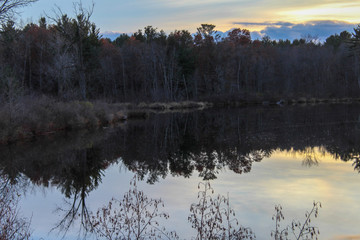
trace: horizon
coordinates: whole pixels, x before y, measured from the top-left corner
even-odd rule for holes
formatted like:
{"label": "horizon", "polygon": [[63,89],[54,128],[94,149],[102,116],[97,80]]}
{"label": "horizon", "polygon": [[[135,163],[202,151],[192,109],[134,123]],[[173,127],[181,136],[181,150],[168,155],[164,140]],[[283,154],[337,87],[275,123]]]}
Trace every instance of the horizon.
{"label": "horizon", "polygon": [[[350,32],[360,23],[360,18],[357,14],[360,10],[360,0],[350,1],[319,0],[315,1],[293,1],[287,4],[277,0],[270,3],[263,0],[250,1],[244,0],[239,1],[231,0],[219,2],[212,0],[184,1],[179,2],[159,0],[123,0],[117,3],[113,0],[94,1],[90,0],[82,0],[83,8],[90,8],[94,2],[94,9],[91,21],[95,23],[103,36],[113,39],[122,33],[133,33],[147,26],[152,26],[160,30],[164,30],[167,34],[175,30],[188,30],[192,33],[196,32],[197,27],[204,23],[216,25],[216,31],[225,32],[234,28],[248,29],[251,33],[252,39],[258,39],[264,36],[268,36],[273,40],[286,39],[292,40],[310,35],[323,41],[329,36],[346,30]],[[35,22],[43,16],[53,16],[57,8],[70,16],[74,16],[74,0],[64,0],[59,3],[55,0],[41,0],[21,10],[16,20],[24,23]]]}

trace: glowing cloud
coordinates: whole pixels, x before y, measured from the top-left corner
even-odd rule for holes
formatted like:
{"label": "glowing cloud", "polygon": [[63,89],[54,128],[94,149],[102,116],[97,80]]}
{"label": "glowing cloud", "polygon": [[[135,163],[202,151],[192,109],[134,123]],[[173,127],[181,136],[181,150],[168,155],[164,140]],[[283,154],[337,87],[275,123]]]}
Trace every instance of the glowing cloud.
{"label": "glowing cloud", "polygon": [[325,19],[339,19],[344,21],[355,22],[360,22],[360,18],[358,13],[360,12],[360,2],[347,2],[343,3],[337,3],[327,4],[305,8],[294,9],[285,11],[277,12],[281,18],[285,17],[287,19],[291,19],[294,21],[322,20]]}

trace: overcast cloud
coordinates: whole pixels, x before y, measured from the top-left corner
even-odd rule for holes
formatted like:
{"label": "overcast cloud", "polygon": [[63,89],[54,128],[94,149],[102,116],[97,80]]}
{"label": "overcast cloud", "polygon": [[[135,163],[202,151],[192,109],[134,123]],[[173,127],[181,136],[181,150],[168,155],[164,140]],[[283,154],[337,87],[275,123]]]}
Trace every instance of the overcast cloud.
{"label": "overcast cloud", "polygon": [[353,29],[358,25],[343,21],[320,20],[318,21],[310,21],[303,23],[279,22],[235,22],[233,23],[244,28],[254,26],[262,26],[264,30],[258,31],[253,31],[252,34],[253,39],[260,38],[265,35],[270,37],[272,39],[287,39],[291,40],[308,36],[317,37],[320,41],[324,41],[329,36],[337,33],[338,34],[343,31],[353,32]]}

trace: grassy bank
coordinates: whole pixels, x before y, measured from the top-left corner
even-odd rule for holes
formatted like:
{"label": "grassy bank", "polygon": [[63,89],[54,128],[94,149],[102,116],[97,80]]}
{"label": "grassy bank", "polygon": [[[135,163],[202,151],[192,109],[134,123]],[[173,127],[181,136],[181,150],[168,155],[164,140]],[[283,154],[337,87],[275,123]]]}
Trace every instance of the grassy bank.
{"label": "grassy bank", "polygon": [[31,139],[37,136],[52,134],[61,131],[66,131],[84,129],[93,129],[105,126],[113,125],[131,119],[146,119],[150,113],[170,112],[200,110],[210,107],[235,107],[251,105],[281,105],[333,103],[349,103],[360,102],[360,99],[349,98],[323,99],[310,98],[282,99],[255,97],[244,99],[206,99],[209,101],[198,102],[190,101],[161,103],[163,102],[147,103],[108,103],[101,101],[79,101],[63,102],[47,97],[23,97],[15,102],[3,104],[0,109],[0,144],[12,143],[12,142]]}
{"label": "grassy bank", "polygon": [[138,104],[128,103],[108,103],[100,101],[88,102],[90,101],[80,101],[62,102],[46,97],[23,97],[15,102],[3,104],[0,110],[0,143],[9,143],[21,140],[31,139],[40,135],[46,135],[61,131],[65,131],[81,129],[90,129],[112,125],[130,119],[139,118],[146,119],[150,111],[177,111],[185,109],[202,109],[210,106],[209,104],[198,102],[192,102],[150,103],[142,103]]}
{"label": "grassy bank", "polygon": [[82,102],[78,101],[68,102],[60,102],[46,97],[38,98],[31,98],[26,97],[19,100],[14,103],[10,103],[4,104],[0,110],[0,142],[5,143],[13,142],[19,140],[28,139],[38,135],[43,135],[50,134],[57,131],[90,128],[95,128],[101,126],[106,125],[125,120],[127,115],[117,107],[101,102]]}
{"label": "grassy bank", "polygon": [[212,103],[213,106],[218,107],[236,107],[254,105],[295,105],[300,104],[298,105],[309,104],[319,104],[326,103],[330,104],[335,103],[360,103],[360,98],[318,98],[308,97],[286,98],[270,96],[260,96],[252,95],[250,96],[242,96],[224,97],[220,96],[211,98],[204,99],[204,101],[208,101]]}

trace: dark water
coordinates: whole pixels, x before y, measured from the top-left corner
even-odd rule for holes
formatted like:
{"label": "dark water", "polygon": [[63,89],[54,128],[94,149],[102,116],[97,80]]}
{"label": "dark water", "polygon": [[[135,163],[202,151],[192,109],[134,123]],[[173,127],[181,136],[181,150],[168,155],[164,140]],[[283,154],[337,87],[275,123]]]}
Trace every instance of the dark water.
{"label": "dark water", "polygon": [[136,173],[142,179],[137,186],[151,198],[162,198],[165,203],[164,211],[170,213],[170,218],[160,223],[170,230],[176,230],[182,239],[190,239],[195,233],[187,219],[191,203],[197,202],[198,182],[210,180],[216,194],[230,195],[230,203],[242,225],[249,227],[256,233],[257,239],[269,239],[275,224],[271,219],[276,204],[283,205],[285,218],[284,226],[293,219],[304,219],[304,212],[311,209],[313,200],[323,203],[319,215],[313,222],[320,230],[319,239],[360,239],[360,231],[358,225],[360,221],[360,177],[358,173],[360,169],[360,105],[340,105],[307,106],[228,109],[214,109],[198,112],[167,114],[155,114],[145,121],[131,121],[115,128],[69,133],[20,144],[0,147],[0,168],[2,177],[8,180],[22,192],[20,204],[22,214],[32,219],[33,238],[38,239],[60,239],[66,232],[65,239],[75,239],[88,213],[93,212],[107,203],[113,197],[119,198],[129,189],[129,182]]}

